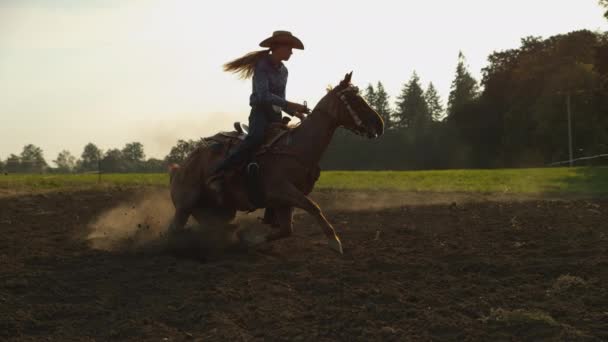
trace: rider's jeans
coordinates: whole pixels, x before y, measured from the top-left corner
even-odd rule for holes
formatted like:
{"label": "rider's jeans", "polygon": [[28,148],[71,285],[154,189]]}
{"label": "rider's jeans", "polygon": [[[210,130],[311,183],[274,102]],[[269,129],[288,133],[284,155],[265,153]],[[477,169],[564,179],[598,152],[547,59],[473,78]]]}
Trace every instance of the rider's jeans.
{"label": "rider's jeans", "polygon": [[249,120],[249,131],[247,136],[242,143],[238,145],[235,149],[231,151],[227,157],[218,165],[215,172],[225,171],[247,160],[254,151],[263,143],[267,126],[273,122],[279,122],[281,119],[281,114],[274,111],[271,106],[256,106],[251,109]]}

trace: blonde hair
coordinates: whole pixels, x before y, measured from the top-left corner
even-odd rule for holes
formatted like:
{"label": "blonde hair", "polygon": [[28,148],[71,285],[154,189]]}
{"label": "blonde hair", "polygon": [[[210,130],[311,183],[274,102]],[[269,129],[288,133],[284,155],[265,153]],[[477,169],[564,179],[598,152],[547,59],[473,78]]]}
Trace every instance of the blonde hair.
{"label": "blonde hair", "polygon": [[251,52],[241,57],[231,61],[227,63],[223,66],[224,71],[231,72],[237,74],[239,78],[244,79],[248,79],[252,77],[254,73],[255,67],[258,61],[265,56],[268,56],[270,52],[270,48],[269,49]]}

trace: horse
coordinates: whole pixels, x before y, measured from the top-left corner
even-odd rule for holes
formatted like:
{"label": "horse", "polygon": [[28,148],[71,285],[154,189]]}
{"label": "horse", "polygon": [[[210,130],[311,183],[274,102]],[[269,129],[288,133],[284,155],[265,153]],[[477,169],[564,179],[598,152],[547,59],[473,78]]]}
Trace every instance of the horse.
{"label": "horse", "polygon": [[215,195],[207,186],[205,181],[214,165],[224,157],[228,148],[225,144],[201,145],[192,152],[182,166],[172,165],[170,172],[170,191],[175,213],[169,227],[169,231],[182,230],[191,214],[201,226],[214,220],[226,223],[233,219],[238,211],[251,211],[257,208],[271,209],[274,214],[279,227],[265,236],[265,241],[272,241],[289,237],[293,231],[292,220],[293,208],[300,208],[315,218],[327,238],[329,248],[343,255],[342,244],[332,225],[327,220],[318,204],[308,197],[320,175],[319,163],[337,128],[343,127],[358,135],[373,139],[382,135],[384,131],[384,123],[381,117],[365,100],[361,95],[358,88],[351,83],[352,72],[346,74],[338,86],[328,89],[327,93],[317,104],[309,115],[296,127],[291,129],[274,141],[272,146],[258,151],[255,157],[259,170],[260,188],[263,194],[263,204],[252,205],[243,176],[243,171],[235,170],[225,174],[224,201],[218,202]]}

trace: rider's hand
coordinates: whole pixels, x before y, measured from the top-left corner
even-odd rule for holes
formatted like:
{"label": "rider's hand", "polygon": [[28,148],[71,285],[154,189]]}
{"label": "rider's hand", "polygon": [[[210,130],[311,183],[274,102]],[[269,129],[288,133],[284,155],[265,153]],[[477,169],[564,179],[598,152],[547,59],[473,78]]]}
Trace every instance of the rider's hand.
{"label": "rider's hand", "polygon": [[305,105],[300,105],[302,106],[301,110],[297,111],[304,114],[310,114],[311,112],[311,110]]}
{"label": "rider's hand", "polygon": [[289,102],[288,105],[289,109],[291,109],[295,112],[304,113],[310,113],[310,109],[306,106],[298,103]]}
{"label": "rider's hand", "polygon": [[294,112],[294,116],[301,120],[301,121],[305,119],[305,115],[303,113],[299,112]]}

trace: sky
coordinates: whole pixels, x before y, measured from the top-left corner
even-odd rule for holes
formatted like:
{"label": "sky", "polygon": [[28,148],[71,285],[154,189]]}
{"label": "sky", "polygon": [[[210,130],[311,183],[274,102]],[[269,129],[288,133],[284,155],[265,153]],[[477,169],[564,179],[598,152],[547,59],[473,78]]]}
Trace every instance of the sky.
{"label": "sky", "polygon": [[307,101],[310,108],[323,96],[327,86],[337,84],[347,72],[353,71],[353,83],[362,89],[370,83],[383,82],[393,104],[403,85],[416,70],[425,88],[432,81],[446,103],[460,50],[465,54],[471,72],[478,80],[491,52],[519,47],[520,39],[527,36],[547,37],[576,30],[608,31],[608,24],[596,0],[442,0],[308,1],[242,0],[224,1],[172,0],[0,0],[0,159],[4,160],[10,153],[19,154],[25,144],[34,144],[42,148],[48,164],[64,149],[79,157],[86,143],[92,142],[102,149],[121,148],[127,143],[137,141],[143,143],[147,157],[163,158],[178,139],[195,139],[230,129],[233,121],[246,121],[249,113],[248,100],[252,84],[222,71],[223,63],[260,48],[258,44],[275,30],[289,30],[304,42],[305,51],[296,50],[286,65],[289,70],[287,99],[298,102]]}

